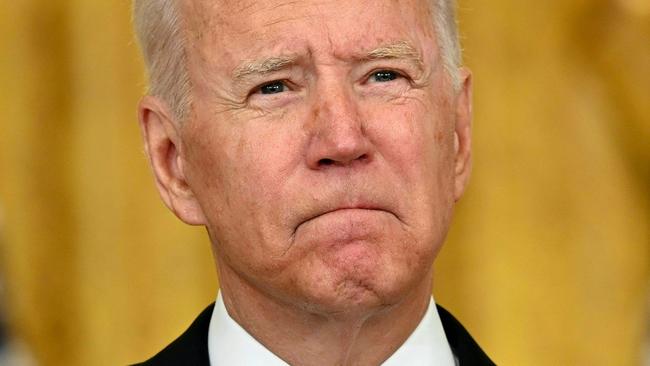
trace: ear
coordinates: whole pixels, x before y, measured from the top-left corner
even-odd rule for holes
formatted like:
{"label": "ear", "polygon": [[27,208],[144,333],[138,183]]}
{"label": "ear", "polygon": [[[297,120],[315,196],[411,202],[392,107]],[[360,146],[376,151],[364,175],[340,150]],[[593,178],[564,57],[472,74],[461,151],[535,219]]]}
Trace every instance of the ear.
{"label": "ear", "polygon": [[455,159],[455,188],[454,195],[455,201],[458,201],[464,192],[468,183],[471,171],[471,133],[472,111],[472,75],[470,70],[466,68],[460,68],[460,77],[461,87],[456,96],[456,110],[455,139],[454,143]]}
{"label": "ear", "polygon": [[168,208],[180,219],[189,225],[200,225],[205,224],[205,218],[201,208],[183,172],[183,161],[180,128],[180,124],[172,119],[166,104],[157,97],[145,96],[139,104],[138,111],[139,122],[144,142],[145,151],[148,157],[155,179],[156,185],[162,199]]}

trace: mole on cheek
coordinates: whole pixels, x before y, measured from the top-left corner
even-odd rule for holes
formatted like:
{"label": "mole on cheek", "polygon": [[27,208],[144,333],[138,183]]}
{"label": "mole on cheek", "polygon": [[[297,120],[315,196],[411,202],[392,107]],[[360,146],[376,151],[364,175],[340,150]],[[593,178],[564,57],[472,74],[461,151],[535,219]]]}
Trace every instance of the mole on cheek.
{"label": "mole on cheek", "polygon": [[318,120],[320,117],[321,111],[321,107],[317,105],[310,110],[309,115],[308,115],[306,120],[303,122],[304,126],[308,127],[308,130],[312,129],[318,125]]}
{"label": "mole on cheek", "polygon": [[311,116],[313,121],[315,121],[319,118],[321,111],[321,107],[319,106],[315,106],[312,111],[312,116]]}
{"label": "mole on cheek", "polygon": [[442,144],[444,136],[442,131],[440,130],[436,130],[434,134],[434,139],[437,145],[438,143],[438,145]]}

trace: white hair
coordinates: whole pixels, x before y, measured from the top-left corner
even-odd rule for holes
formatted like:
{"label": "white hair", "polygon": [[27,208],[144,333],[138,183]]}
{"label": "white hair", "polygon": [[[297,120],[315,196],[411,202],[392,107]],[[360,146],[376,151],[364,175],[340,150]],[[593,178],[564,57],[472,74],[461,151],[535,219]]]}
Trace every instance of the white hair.
{"label": "white hair", "polygon": [[456,4],[455,0],[432,0],[434,8],[434,23],[437,40],[443,61],[444,67],[451,79],[453,87],[457,90],[460,88],[460,78],[459,69],[462,64],[462,51],[459,38],[456,14]]}
{"label": "white hair", "polygon": [[[187,118],[191,108],[191,82],[188,70],[188,62],[186,42],[180,5],[178,0],[133,0],[133,21],[136,35],[142,51],[149,78],[149,94],[159,97],[167,103],[175,119],[182,121]],[[455,89],[460,87],[459,74],[458,70],[462,63],[462,57],[456,20],[456,7],[455,0],[430,0],[433,4],[435,30],[445,69]]]}
{"label": "white hair", "polygon": [[133,19],[135,30],[148,72],[149,80],[149,94],[159,97],[166,102],[177,120],[184,120],[190,111],[191,103],[191,83],[187,65],[188,61],[182,17],[178,0],[133,0]]}

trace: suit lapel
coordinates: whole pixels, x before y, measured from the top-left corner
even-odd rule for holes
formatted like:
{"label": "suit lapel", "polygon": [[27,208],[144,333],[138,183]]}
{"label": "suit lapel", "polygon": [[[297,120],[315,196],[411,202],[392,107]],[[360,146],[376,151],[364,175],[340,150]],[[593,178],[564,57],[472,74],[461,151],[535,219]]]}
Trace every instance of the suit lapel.
{"label": "suit lapel", "polygon": [[495,365],[485,353],[458,320],[445,309],[437,304],[436,306],[448,341],[454,355],[460,366],[471,365],[484,366]]}
{"label": "suit lapel", "polygon": [[138,365],[147,366],[172,366],[181,365],[204,366],[210,366],[208,350],[208,332],[210,321],[214,306],[214,303],[209,306],[201,313],[184,333],[159,353],[150,359]]}

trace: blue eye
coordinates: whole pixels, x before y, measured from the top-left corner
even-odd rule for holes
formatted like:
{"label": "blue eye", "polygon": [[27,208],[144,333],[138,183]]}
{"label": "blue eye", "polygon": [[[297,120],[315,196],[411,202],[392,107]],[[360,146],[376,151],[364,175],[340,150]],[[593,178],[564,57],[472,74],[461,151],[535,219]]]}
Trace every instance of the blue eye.
{"label": "blue eye", "polygon": [[273,94],[280,93],[285,91],[286,87],[285,83],[281,81],[275,81],[264,85],[259,88],[259,91],[263,94]]}
{"label": "blue eye", "polygon": [[372,81],[379,82],[388,82],[397,79],[398,75],[396,72],[388,70],[383,70],[375,72],[371,75]]}

